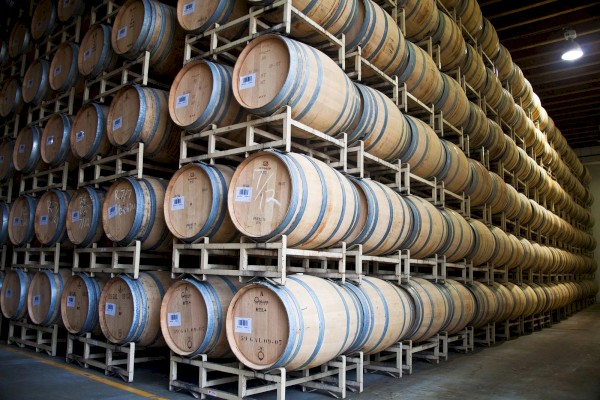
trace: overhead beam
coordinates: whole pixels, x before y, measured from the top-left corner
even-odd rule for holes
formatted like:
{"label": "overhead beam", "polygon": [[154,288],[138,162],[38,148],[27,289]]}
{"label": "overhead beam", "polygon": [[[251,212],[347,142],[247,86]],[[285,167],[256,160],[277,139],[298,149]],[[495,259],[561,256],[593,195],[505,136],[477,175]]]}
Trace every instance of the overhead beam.
{"label": "overhead beam", "polygon": [[[588,9],[600,3],[593,3],[591,4],[587,4],[582,6],[569,8],[561,11],[549,14],[544,15],[537,18],[527,20],[516,23],[509,25],[503,26],[500,28],[495,29],[499,33],[512,29],[523,26],[561,16],[567,14],[574,13],[578,11]],[[576,18],[572,18],[573,20]]]}
{"label": "overhead beam", "polygon": [[[539,68],[561,63],[567,63],[559,57],[554,58],[543,61],[539,61],[531,63],[520,63],[518,59],[517,60],[513,60],[524,72],[528,70]],[[585,53],[584,57],[589,58],[596,56],[600,54],[600,50],[594,50]]]}
{"label": "overhead beam", "polygon": [[551,107],[543,105],[543,106],[550,115],[552,115],[557,112],[571,109],[575,109],[579,110],[584,109],[588,110],[594,108],[586,108],[589,106],[597,107],[600,106],[600,99],[592,102],[578,102],[578,99],[573,99],[569,102],[563,102],[564,106],[553,106]]}
{"label": "overhead beam", "polygon": [[[503,45],[512,52],[517,52],[525,50],[538,48],[538,47],[565,41],[563,31],[555,26],[545,30],[526,33],[523,33],[516,37],[511,39],[506,39],[502,41]],[[578,38],[599,34],[600,30],[599,26],[600,18],[592,18],[594,19],[583,21],[574,21],[571,25],[572,28],[576,30]]]}
{"label": "overhead beam", "polygon": [[563,76],[558,76],[549,78],[542,80],[533,80],[528,77],[528,80],[533,84],[541,85],[549,83],[566,81],[568,80],[586,77],[593,75],[598,75],[600,78],[600,70],[595,69],[593,70],[588,70],[577,73],[568,74]]}
{"label": "overhead beam", "polygon": [[[539,77],[550,75],[559,74],[563,74],[572,71],[584,68],[588,68],[594,66],[600,65],[600,60],[594,60],[584,64],[578,64],[567,66],[563,68],[555,68],[547,71],[536,73],[527,74],[527,79],[532,81]],[[598,72],[597,68],[595,71]]]}
{"label": "overhead beam", "polygon": [[505,16],[511,15],[517,13],[535,8],[551,3],[554,3],[558,0],[544,0],[546,1],[541,1],[536,3],[521,7],[517,8],[511,8],[506,11],[497,14],[491,15],[487,18],[491,21],[498,18]]}

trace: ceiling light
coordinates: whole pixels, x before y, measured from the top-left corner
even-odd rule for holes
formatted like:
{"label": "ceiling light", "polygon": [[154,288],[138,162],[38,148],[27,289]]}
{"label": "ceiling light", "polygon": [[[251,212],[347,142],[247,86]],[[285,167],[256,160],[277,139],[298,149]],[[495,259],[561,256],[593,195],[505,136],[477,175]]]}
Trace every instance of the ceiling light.
{"label": "ceiling light", "polygon": [[563,60],[572,61],[581,58],[583,55],[583,51],[580,45],[575,41],[576,35],[576,30],[567,30],[563,33],[568,44],[564,52],[561,57]]}

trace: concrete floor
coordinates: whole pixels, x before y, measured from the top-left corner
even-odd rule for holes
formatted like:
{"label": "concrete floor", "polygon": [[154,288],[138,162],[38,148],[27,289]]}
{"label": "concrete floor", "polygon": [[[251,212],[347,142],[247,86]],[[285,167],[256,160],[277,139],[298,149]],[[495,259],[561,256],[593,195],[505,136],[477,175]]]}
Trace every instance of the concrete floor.
{"label": "concrete floor", "polygon": [[[451,353],[448,361],[435,365],[416,361],[413,375],[398,379],[376,374],[368,374],[365,379],[365,391],[361,394],[350,394],[351,399],[498,399],[569,399],[600,399],[600,305],[597,304],[543,331],[498,344],[490,348],[477,348],[475,352],[467,355]],[[119,400],[148,398],[193,399],[189,394],[167,392],[168,372],[166,363],[153,367],[136,368],[136,375],[134,384],[125,384],[116,378],[106,377],[100,373],[65,364],[61,358],[52,358],[37,354],[30,350],[7,346],[3,342],[0,346],[0,400],[29,399],[102,399]],[[287,393],[287,399],[322,400],[332,397],[319,393],[305,393],[291,388]],[[275,394],[254,396],[258,399],[274,399]]]}

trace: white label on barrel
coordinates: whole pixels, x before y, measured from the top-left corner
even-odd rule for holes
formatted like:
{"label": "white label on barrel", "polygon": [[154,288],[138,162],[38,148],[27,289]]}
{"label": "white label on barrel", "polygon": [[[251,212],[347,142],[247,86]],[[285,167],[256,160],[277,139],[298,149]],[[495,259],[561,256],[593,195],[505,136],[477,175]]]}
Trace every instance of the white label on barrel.
{"label": "white label on barrel", "polygon": [[75,296],[67,296],[67,299],[66,304],[68,308],[74,308],[75,306]]}
{"label": "white label on barrel", "polygon": [[171,199],[171,209],[172,211],[183,210],[185,205],[184,204],[184,196],[177,196]]}
{"label": "white label on barrel", "polygon": [[105,308],[105,313],[106,315],[115,316],[116,310],[115,304],[111,303],[106,303]]}
{"label": "white label on barrel", "polygon": [[33,306],[39,306],[41,302],[40,300],[40,296],[38,295],[34,295],[33,298],[32,302]]}
{"label": "white label on barrel", "polygon": [[173,326],[174,327],[181,326],[181,317],[179,312],[175,312],[177,313],[168,313],[168,325],[169,327]]}
{"label": "white label on barrel", "polygon": [[189,94],[185,94],[177,97],[176,102],[176,109],[183,108],[188,106],[188,100]]}
{"label": "white label on barrel", "polygon": [[26,88],[31,88],[33,84],[33,79],[29,79],[27,82],[26,86],[28,87]]}
{"label": "white label on barrel", "polygon": [[81,221],[80,220],[80,211],[78,210],[72,212],[72,218],[71,218],[73,223]]}
{"label": "white label on barrel", "polygon": [[41,215],[40,218],[40,225],[47,225],[48,223],[48,215]]}
{"label": "white label on barrel", "polygon": [[235,201],[242,202],[251,202],[252,192],[252,188],[250,187],[236,187],[235,196]]}
{"label": "white label on barrel", "polygon": [[61,74],[62,70],[62,66],[60,65],[58,65],[54,70],[54,75],[56,76]]}
{"label": "white label on barrel", "polygon": [[83,54],[83,58],[85,62],[86,61],[90,58],[92,51],[92,49],[91,48],[87,49]]}
{"label": "white label on barrel", "polygon": [[8,288],[5,293],[5,297],[7,298],[11,298],[12,296],[12,290],[9,288]]}
{"label": "white label on barrel", "polygon": [[127,28],[126,26],[119,29],[117,35],[117,40],[120,40],[124,38],[127,34]]}
{"label": "white label on barrel", "polygon": [[108,218],[111,219],[118,215],[118,207],[116,204],[112,204],[114,205],[109,206],[108,213]]}
{"label": "white label on barrel", "polygon": [[240,85],[239,89],[242,90],[254,87],[255,85],[255,81],[256,75],[257,74],[254,73],[240,77]]}
{"label": "white label on barrel", "polygon": [[13,225],[17,226],[21,225],[21,219],[18,217],[14,217],[13,221]]}
{"label": "white label on barrel", "polygon": [[79,142],[83,140],[84,138],[84,131],[80,131],[76,133],[76,142]]}
{"label": "white label on barrel", "polygon": [[122,117],[119,117],[113,121],[113,125],[112,127],[113,131],[120,129],[122,126]]}
{"label": "white label on barrel", "polygon": [[195,8],[195,1],[194,1],[184,4],[183,9],[183,14],[184,16],[194,12]]}
{"label": "white label on barrel", "polygon": [[252,319],[250,318],[243,318],[235,317],[235,332],[238,333],[242,333],[251,334],[252,332]]}
{"label": "white label on barrel", "polygon": [[25,151],[25,146],[24,144],[20,144],[18,149],[18,153],[24,153]]}
{"label": "white label on barrel", "polygon": [[54,139],[53,136],[49,136],[47,139],[46,143],[47,145],[51,145],[54,143]]}

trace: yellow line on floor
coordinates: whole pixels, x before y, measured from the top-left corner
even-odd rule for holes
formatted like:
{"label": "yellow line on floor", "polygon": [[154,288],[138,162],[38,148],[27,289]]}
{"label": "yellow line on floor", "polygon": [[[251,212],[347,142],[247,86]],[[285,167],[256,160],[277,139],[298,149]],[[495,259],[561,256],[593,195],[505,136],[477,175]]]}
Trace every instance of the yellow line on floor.
{"label": "yellow line on floor", "polygon": [[109,386],[126,391],[145,398],[156,400],[169,400],[148,392],[134,388],[107,378],[93,374],[83,369],[75,368],[68,365],[53,361],[38,355],[19,350],[19,349],[4,345],[0,345],[0,348],[26,357],[31,358],[51,366],[55,367],[86,377],[90,379]]}

